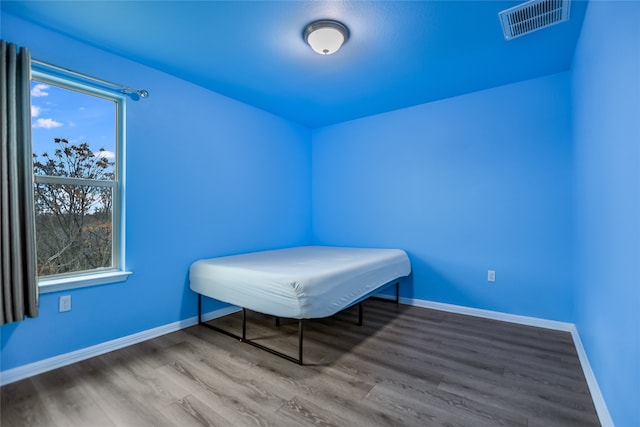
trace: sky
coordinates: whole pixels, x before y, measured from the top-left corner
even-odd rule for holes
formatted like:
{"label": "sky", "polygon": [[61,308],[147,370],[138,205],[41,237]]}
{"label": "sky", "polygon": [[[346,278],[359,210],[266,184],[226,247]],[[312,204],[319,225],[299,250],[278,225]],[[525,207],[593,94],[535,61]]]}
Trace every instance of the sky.
{"label": "sky", "polygon": [[87,142],[94,153],[98,153],[100,148],[106,149],[102,154],[115,160],[116,134],[116,115],[115,102],[105,99],[50,84],[32,80],[31,85],[31,108],[33,153],[40,155],[47,152],[51,157],[58,145],[54,143],[54,138],[67,138],[73,145]]}

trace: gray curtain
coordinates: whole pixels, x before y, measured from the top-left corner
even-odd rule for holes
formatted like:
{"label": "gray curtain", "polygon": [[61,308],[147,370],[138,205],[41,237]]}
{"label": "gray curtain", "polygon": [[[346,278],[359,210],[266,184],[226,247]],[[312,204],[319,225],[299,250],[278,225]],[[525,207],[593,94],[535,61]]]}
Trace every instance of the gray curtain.
{"label": "gray curtain", "polygon": [[33,175],[31,139],[30,78],[30,55],[27,49],[17,47],[1,40],[0,92],[1,111],[0,190],[0,324],[24,320],[25,316],[36,317],[38,310],[38,293],[36,273],[35,227]]}

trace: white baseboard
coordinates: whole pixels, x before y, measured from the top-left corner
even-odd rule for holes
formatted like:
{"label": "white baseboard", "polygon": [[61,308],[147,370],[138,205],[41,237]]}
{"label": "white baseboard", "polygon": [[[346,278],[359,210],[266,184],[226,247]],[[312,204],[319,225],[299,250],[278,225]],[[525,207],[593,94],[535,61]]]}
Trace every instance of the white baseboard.
{"label": "white baseboard", "polygon": [[[575,324],[474,308],[416,299],[401,297],[399,303],[437,310],[525,325],[567,332],[571,333],[576,349],[602,427],[613,427],[614,425],[581,341]],[[0,386],[8,384],[61,367],[97,356],[185,328],[197,324],[199,319],[195,316],[190,318],[82,349],[8,370],[0,372]],[[202,320],[207,321],[239,311],[239,307],[231,306],[202,314]],[[387,299],[395,299],[395,296],[380,294],[375,296]]]}
{"label": "white baseboard", "polygon": [[[0,372],[0,386],[8,384],[55,369],[97,356],[160,336],[198,324],[197,316],[144,331],[71,352]],[[202,318],[206,321],[232,313],[240,309],[236,307],[227,307],[222,309],[217,310],[207,313],[203,313]]]}
{"label": "white baseboard", "polygon": [[614,424],[598,385],[595,375],[591,367],[585,350],[582,343],[576,326],[572,324],[572,328],[571,332],[574,343],[592,398],[602,427],[614,427]]}
{"label": "white baseboard", "polygon": [[417,299],[400,297],[400,302],[404,304],[444,311],[506,322],[549,329],[567,332],[571,332],[575,327],[572,323],[562,322],[532,317],[511,314],[493,311],[468,307]]}

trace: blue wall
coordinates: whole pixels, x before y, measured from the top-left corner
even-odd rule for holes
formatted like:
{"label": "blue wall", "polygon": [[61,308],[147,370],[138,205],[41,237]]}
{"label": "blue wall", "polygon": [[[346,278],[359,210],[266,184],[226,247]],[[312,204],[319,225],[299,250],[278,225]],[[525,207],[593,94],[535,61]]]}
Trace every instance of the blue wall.
{"label": "blue wall", "polygon": [[614,421],[618,427],[640,426],[640,2],[591,2],[588,7],[574,61],[573,80],[574,126],[576,160],[576,199],[578,245],[576,309],[576,324]]}
{"label": "blue wall", "polygon": [[[400,247],[408,250],[413,266],[413,286],[405,285],[401,290],[402,296],[570,322],[573,316],[573,242],[572,153],[569,73],[563,73],[322,128],[313,132],[313,233],[316,242],[349,245]],[[487,283],[487,269],[496,270],[496,283]]]}
{"label": "blue wall", "polygon": [[73,311],[57,313],[58,293],[41,295],[39,318],[3,326],[1,330],[1,369],[5,370],[188,318],[196,315],[196,297],[188,288],[187,274],[190,263],[198,258],[309,243],[310,239],[310,130],[277,117],[175,78],[31,25],[8,14],[2,14],[2,38],[29,48],[34,58],[109,80],[149,90],[148,100],[127,103],[127,215],[126,266],[134,274],[124,283],[87,288],[62,293],[72,295]]}

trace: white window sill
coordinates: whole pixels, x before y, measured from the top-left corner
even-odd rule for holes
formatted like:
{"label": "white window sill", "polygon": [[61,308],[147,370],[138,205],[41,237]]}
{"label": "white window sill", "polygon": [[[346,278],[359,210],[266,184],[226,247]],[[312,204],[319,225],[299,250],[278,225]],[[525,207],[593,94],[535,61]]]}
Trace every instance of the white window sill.
{"label": "white window sill", "polygon": [[58,278],[42,279],[38,281],[39,290],[40,294],[55,292],[79,288],[106,284],[122,282],[126,281],[131,272],[123,271],[111,271],[111,272],[77,275],[79,276],[70,276]]}

